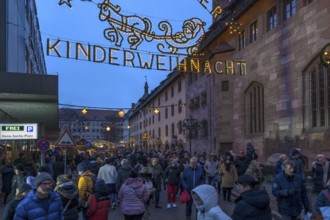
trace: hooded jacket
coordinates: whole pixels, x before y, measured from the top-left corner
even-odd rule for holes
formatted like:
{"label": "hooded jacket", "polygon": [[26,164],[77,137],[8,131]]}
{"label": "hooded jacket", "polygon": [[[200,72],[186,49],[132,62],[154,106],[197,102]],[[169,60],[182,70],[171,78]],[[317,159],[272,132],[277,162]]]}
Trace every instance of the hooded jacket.
{"label": "hooded jacket", "polygon": [[64,212],[63,214],[64,218],[64,220],[74,220],[79,219],[78,204],[78,197],[79,199],[78,191],[77,187],[74,185],[72,181],[62,184],[57,186],[54,191],[58,193],[58,195],[60,195],[62,202],[62,206],[64,210],[68,203],[69,204],[67,208]]}
{"label": "hooded jacket", "polygon": [[198,208],[197,220],[230,220],[231,218],[222,211],[218,204],[218,198],[217,193],[214,187],[210,185],[204,184],[193,189],[192,192],[196,193],[201,199],[203,202],[203,206],[196,206],[197,210]]}
{"label": "hooded jacket", "polygon": [[265,189],[257,187],[255,188],[244,192],[235,200],[236,204],[232,217],[233,220],[271,220],[272,218],[270,206],[270,198]]}
{"label": "hooded jacket", "polygon": [[145,212],[145,207],[144,203],[148,200],[149,196],[149,193],[147,187],[143,184],[143,180],[140,178],[128,178],[121,187],[119,192],[118,194],[118,198],[121,202],[121,212],[125,215],[137,215],[141,214]]}

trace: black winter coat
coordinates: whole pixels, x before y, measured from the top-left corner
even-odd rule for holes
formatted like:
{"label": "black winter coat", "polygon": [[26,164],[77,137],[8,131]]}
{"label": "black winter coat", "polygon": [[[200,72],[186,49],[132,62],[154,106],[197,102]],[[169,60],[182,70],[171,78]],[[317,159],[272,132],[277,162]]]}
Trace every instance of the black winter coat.
{"label": "black winter coat", "polygon": [[9,194],[12,190],[11,186],[13,178],[14,174],[15,175],[13,167],[10,165],[6,166],[2,169],[2,192]]}
{"label": "black winter coat", "polygon": [[256,187],[255,189],[252,189],[244,192],[235,200],[236,204],[232,217],[233,220],[271,220],[272,218],[270,206],[270,199],[268,194],[266,190],[263,188]]}
{"label": "black winter coat", "polygon": [[165,173],[165,178],[167,181],[167,183],[169,183],[174,186],[178,186],[180,182],[180,172],[178,167],[174,167],[170,166],[166,168]]}
{"label": "black winter coat", "polygon": [[12,200],[5,206],[2,218],[4,220],[13,220],[15,215],[15,211],[17,207],[21,201],[21,200],[14,199]]}
{"label": "black winter coat", "polygon": [[235,160],[235,164],[237,171],[238,176],[244,175],[244,174],[246,171],[251,161],[248,157],[244,156],[245,157],[239,157]]}
{"label": "black winter coat", "polygon": [[[305,211],[310,211],[308,199],[304,182],[300,175],[295,174],[291,177],[287,176],[284,172],[276,176],[272,186],[272,193],[277,199],[278,210],[280,214],[284,215],[293,216],[300,216],[302,209],[304,204]],[[289,194],[289,190],[294,191],[294,194],[292,195]]]}
{"label": "black winter coat", "polygon": [[128,164],[125,164],[120,167],[119,167],[118,171],[117,180],[117,186],[119,190],[120,187],[129,176],[132,170],[132,166]]}
{"label": "black winter coat", "polygon": [[[318,193],[322,191],[325,188],[323,180],[324,172],[324,165],[326,164],[322,164],[318,162],[314,162],[312,168],[312,173],[314,185],[314,191]],[[327,175],[326,180],[328,180],[330,176],[330,166],[326,175]],[[327,163],[329,163],[328,160]]]}

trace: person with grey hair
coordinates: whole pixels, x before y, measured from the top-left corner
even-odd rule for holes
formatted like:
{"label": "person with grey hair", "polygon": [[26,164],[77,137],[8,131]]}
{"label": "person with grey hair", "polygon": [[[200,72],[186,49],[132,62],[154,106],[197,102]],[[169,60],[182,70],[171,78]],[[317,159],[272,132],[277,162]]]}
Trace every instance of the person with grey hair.
{"label": "person with grey hair", "polygon": [[[183,188],[187,190],[190,195],[191,198],[192,198],[191,191],[196,187],[204,183],[205,182],[205,178],[203,172],[203,168],[197,166],[197,158],[193,156],[190,160],[190,165],[184,169],[186,170],[183,171],[182,177],[181,179]],[[193,203],[192,199],[189,199],[191,200],[186,203],[186,219],[189,220],[191,219],[192,209],[192,203]]]}
{"label": "person with grey hair", "polygon": [[118,192],[120,188],[120,187],[129,176],[132,170],[132,166],[130,164],[129,160],[125,158],[121,160],[121,165],[118,170],[117,180],[116,183],[116,188]]}
{"label": "person with grey hair", "polygon": [[159,159],[155,157],[151,159],[151,163],[148,167],[148,172],[152,174],[152,179],[153,185],[155,189],[154,196],[155,194],[155,208],[162,208],[159,203],[160,201],[160,197],[161,187],[163,184],[165,190],[166,188],[163,170],[160,164],[159,163]]}

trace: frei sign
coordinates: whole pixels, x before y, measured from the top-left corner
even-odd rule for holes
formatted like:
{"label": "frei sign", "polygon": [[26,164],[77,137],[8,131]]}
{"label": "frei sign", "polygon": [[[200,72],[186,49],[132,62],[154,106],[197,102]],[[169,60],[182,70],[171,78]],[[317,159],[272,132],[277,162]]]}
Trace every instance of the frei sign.
{"label": "frei sign", "polygon": [[0,124],[0,140],[31,140],[38,139],[38,125],[36,124]]}

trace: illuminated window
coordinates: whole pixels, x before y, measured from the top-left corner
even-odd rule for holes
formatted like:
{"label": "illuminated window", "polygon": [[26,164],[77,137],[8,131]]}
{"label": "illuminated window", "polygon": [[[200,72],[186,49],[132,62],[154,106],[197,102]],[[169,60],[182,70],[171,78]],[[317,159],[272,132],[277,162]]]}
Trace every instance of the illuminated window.
{"label": "illuminated window", "polygon": [[284,3],[284,20],[286,20],[296,14],[296,0],[285,0]]}
{"label": "illuminated window", "polygon": [[250,26],[250,43],[251,43],[257,40],[258,29],[257,25],[257,21],[253,22]]}
{"label": "illuminated window", "polygon": [[277,13],[276,6],[274,7],[267,12],[267,31],[270,31],[274,29],[275,27],[276,29],[277,23]]}
{"label": "illuminated window", "polygon": [[245,30],[243,30],[243,32],[242,30],[238,36],[239,46],[239,50],[241,50],[245,48],[246,46],[246,41]]}
{"label": "illuminated window", "polygon": [[245,110],[246,116],[245,114],[246,121],[245,119],[246,125],[246,133],[249,135],[256,134],[264,132],[264,91],[263,87],[260,83],[254,82],[248,88],[245,93]]}

